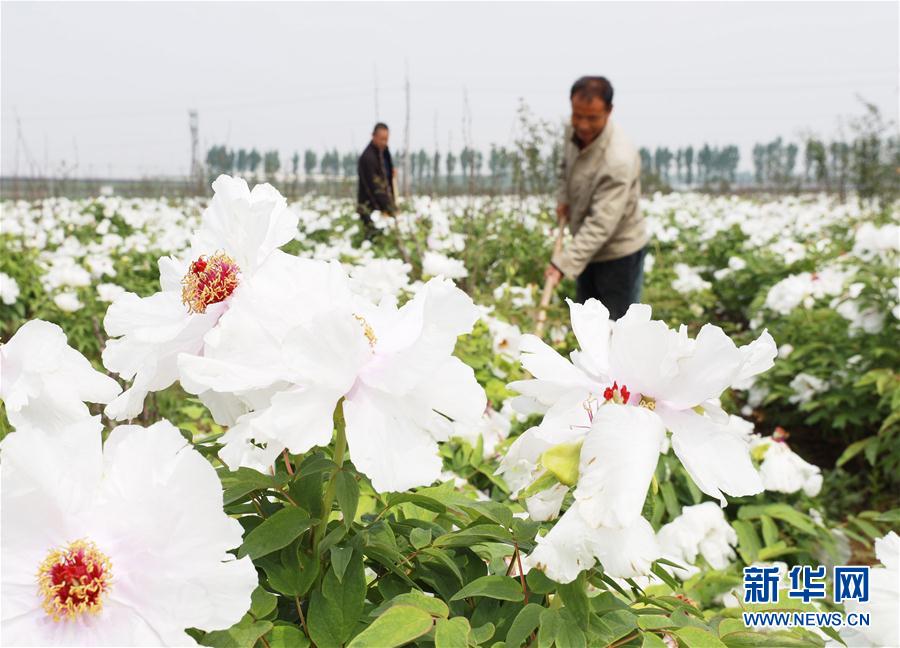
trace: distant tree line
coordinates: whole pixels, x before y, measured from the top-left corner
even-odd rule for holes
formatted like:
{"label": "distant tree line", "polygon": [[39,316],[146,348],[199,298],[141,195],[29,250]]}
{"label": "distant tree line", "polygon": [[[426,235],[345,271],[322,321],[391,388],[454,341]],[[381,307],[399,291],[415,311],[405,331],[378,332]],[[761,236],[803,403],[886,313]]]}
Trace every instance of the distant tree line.
{"label": "distant tree line", "polygon": [[[864,116],[850,121],[850,136],[827,140],[810,135],[795,143],[778,138],[752,146],[751,173],[739,173],[741,153],[737,145],[640,148],[644,191],[692,188],[702,190],[726,191],[738,187],[783,191],[798,190],[824,190],[845,194],[852,189],[861,197],[897,196],[900,182],[900,142],[894,125],[884,120],[875,107],[867,104]],[[562,149],[561,126],[539,120],[522,104],[519,109],[516,133],[510,146],[492,145],[486,153],[467,145],[457,151],[395,150],[395,168],[403,171],[409,154],[409,188],[414,193],[513,192],[524,194],[552,192],[556,182]],[[283,168],[278,151],[236,150],[218,144],[207,151],[206,166],[210,178],[226,172],[272,179],[308,188],[317,185],[339,186],[351,184],[356,178],[357,151],[340,152],[336,149],[320,152],[310,149],[292,154],[289,168]]]}

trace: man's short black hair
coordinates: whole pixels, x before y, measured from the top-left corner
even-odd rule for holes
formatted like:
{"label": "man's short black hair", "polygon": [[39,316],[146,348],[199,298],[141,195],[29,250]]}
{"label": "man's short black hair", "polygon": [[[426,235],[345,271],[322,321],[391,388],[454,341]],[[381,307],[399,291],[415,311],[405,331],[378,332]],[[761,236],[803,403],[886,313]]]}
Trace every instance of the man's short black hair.
{"label": "man's short black hair", "polygon": [[602,76],[583,76],[572,85],[570,93],[570,100],[576,96],[587,101],[595,99],[602,99],[608,108],[612,108],[613,93],[613,89],[612,85],[608,79]]}
{"label": "man's short black hair", "polygon": [[388,126],[383,122],[379,122],[374,126],[372,134],[375,135],[379,129],[389,130]]}

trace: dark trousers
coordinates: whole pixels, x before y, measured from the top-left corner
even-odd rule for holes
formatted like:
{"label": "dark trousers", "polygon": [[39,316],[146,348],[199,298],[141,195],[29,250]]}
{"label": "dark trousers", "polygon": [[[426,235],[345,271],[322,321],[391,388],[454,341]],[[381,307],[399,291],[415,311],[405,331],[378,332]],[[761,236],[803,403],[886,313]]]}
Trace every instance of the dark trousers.
{"label": "dark trousers", "polygon": [[590,263],[576,279],[576,302],[582,303],[591,298],[599,299],[609,311],[611,319],[616,320],[623,316],[631,304],[640,302],[643,278],[643,268],[646,247],[630,255],[609,261]]}

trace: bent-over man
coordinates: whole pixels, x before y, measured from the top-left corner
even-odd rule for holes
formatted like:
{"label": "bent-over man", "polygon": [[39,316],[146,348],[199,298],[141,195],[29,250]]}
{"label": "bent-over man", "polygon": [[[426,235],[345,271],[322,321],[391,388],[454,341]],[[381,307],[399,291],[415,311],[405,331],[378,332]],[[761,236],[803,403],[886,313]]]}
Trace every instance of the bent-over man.
{"label": "bent-over man", "polygon": [[568,223],[573,238],[566,248],[554,255],[544,274],[556,284],[565,276],[576,279],[576,300],[580,303],[595,297],[606,306],[613,320],[622,317],[632,303],[639,303],[643,276],[643,263],[649,236],[639,207],[641,165],[639,153],[620,128],[610,120],[613,104],[613,87],[605,77],[582,77],[570,88],[571,126],[566,128],[557,199],[557,214],[560,224]]}

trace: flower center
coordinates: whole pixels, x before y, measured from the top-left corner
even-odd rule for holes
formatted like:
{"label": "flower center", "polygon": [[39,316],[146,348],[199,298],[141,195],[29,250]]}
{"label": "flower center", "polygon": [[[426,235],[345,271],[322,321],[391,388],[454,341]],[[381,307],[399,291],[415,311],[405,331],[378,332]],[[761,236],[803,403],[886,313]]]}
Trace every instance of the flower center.
{"label": "flower center", "polygon": [[111,561],[92,542],[84,540],[76,540],[63,549],[52,549],[39,568],[37,576],[39,591],[43,598],[43,609],[54,621],[75,620],[86,612],[96,614],[101,611],[104,597],[107,593],[111,583]]}
{"label": "flower center", "polygon": [[365,318],[359,315],[353,314],[354,318],[359,322],[363,329],[365,337],[366,337],[369,343],[370,347],[374,349],[377,339],[373,328],[368,323]]}
{"label": "flower center", "polygon": [[[633,395],[624,384],[620,386],[615,381],[612,386],[605,389],[603,395],[605,402],[610,402],[618,404],[627,404]],[[649,396],[643,394],[639,394],[640,397],[636,404],[639,407],[643,407],[652,411],[656,409],[656,400]]]}
{"label": "flower center", "polygon": [[607,402],[613,402],[619,404],[624,404],[628,402],[631,394],[624,384],[620,387],[615,381],[613,386],[605,389],[603,394],[604,398]]}
{"label": "flower center", "polygon": [[192,263],[188,272],[182,281],[182,298],[183,302],[191,313],[204,313],[209,305],[223,301],[230,296],[238,284],[238,275],[240,269],[233,259],[224,253],[218,253],[208,258],[201,256]]}

